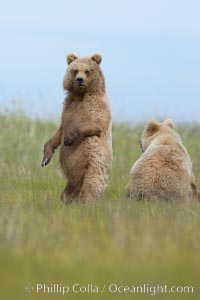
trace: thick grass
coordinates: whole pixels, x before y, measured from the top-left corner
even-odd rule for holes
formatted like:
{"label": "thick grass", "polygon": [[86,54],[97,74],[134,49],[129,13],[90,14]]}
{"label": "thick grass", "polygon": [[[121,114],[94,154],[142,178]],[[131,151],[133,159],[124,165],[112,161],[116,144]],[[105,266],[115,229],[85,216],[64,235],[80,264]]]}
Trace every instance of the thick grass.
{"label": "thick grass", "polygon": [[[91,205],[75,204],[68,206],[63,206],[60,201],[60,193],[66,184],[58,163],[58,153],[56,153],[49,166],[43,169],[40,166],[44,142],[56,131],[57,124],[46,121],[31,121],[21,114],[5,114],[0,116],[0,235],[0,299],[72,299],[76,298],[85,299],[148,299],[153,297],[149,294],[118,293],[112,294],[108,292],[108,286],[112,283],[125,286],[142,285],[179,285],[194,286],[194,293],[176,294],[171,293],[155,295],[156,299],[200,299],[200,204],[196,202],[187,203],[169,202],[142,202],[128,201],[124,196],[132,163],[139,157],[140,151],[138,143],[143,127],[142,125],[131,127],[124,124],[113,126],[113,138],[114,158],[108,186],[99,203]],[[197,182],[200,187],[200,125],[190,124],[177,127],[193,161]],[[36,293],[35,287],[37,283],[72,285],[76,283],[83,285],[90,283],[97,286],[101,289],[106,284],[104,293],[84,293],[75,294],[71,292],[63,296],[59,294]],[[26,286],[35,288],[30,292],[24,290]]]}

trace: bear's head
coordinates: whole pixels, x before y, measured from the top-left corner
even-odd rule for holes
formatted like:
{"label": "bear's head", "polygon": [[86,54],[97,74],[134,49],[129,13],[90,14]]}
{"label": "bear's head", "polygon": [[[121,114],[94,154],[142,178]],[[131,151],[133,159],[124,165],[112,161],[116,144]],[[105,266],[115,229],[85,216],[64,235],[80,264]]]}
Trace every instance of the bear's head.
{"label": "bear's head", "polygon": [[171,119],[167,119],[162,123],[160,123],[156,121],[152,120],[149,121],[145,127],[145,128],[142,134],[142,137],[139,143],[140,143],[140,146],[143,153],[156,138],[167,134],[167,135],[171,134],[170,135],[180,139],[178,134],[173,130],[174,126],[173,122]]}
{"label": "bear's head", "polygon": [[85,92],[94,93],[105,92],[104,76],[101,70],[100,65],[102,58],[100,54],[96,54],[90,57],[78,57],[73,54],[69,54],[67,57],[68,68],[63,81],[63,86],[65,90],[78,94],[84,94]]}

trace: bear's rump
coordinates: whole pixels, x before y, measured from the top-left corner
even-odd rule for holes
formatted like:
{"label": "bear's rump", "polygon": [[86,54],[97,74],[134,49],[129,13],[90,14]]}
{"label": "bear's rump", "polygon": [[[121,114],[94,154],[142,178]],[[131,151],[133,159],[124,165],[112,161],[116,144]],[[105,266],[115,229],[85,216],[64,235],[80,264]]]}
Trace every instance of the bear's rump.
{"label": "bear's rump", "polygon": [[135,165],[132,169],[131,176],[131,184],[132,196],[138,198],[146,198],[160,198],[165,199],[178,198],[182,198],[190,196],[192,192],[191,185],[191,180],[190,175],[188,172],[188,168],[183,163],[182,165],[175,163],[175,161],[173,165],[158,164],[154,163],[149,165],[149,162],[147,165],[147,161],[143,162],[140,161],[140,163]]}

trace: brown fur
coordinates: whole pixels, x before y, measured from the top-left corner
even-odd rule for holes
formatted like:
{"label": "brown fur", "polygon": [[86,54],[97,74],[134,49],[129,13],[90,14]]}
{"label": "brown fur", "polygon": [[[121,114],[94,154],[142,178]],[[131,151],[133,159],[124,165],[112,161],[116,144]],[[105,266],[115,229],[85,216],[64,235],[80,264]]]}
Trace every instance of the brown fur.
{"label": "brown fur", "polygon": [[[111,164],[112,156],[111,116],[108,99],[105,92],[105,88],[104,77],[99,65],[101,61],[101,56],[97,54],[91,57],[79,58],[73,54],[67,55],[67,61],[69,65],[63,81],[64,89],[69,91],[64,103],[60,127],[54,136],[44,145],[44,156],[42,162],[42,166],[48,164],[56,148],[61,144],[60,153],[60,162],[64,173],[68,181],[65,189],[62,194],[62,200],[65,202],[70,202],[74,200],[91,201],[99,198],[106,185]],[[82,78],[82,84],[77,83],[77,78]]]}
{"label": "brown fur", "polygon": [[155,198],[163,200],[176,199],[182,199],[199,198],[199,193],[196,186],[192,168],[192,164],[186,149],[183,145],[180,136],[173,130],[173,122],[168,119],[162,123],[159,123],[155,121],[149,121],[145,129],[144,129],[140,143],[143,153],[140,158],[136,161],[131,170],[131,178],[126,190],[127,196],[136,200]]}

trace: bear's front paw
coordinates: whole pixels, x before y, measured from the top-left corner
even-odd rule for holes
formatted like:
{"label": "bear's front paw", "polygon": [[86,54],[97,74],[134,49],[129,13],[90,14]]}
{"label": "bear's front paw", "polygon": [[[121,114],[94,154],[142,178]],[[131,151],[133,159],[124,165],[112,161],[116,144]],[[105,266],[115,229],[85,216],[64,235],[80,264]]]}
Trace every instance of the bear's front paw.
{"label": "bear's front paw", "polygon": [[64,145],[67,146],[72,146],[74,142],[73,140],[67,137],[65,137],[64,141]]}
{"label": "bear's front paw", "polygon": [[41,164],[42,167],[46,166],[50,161],[52,157],[54,151],[53,151],[52,147],[47,144],[44,146],[44,151],[43,158]]}
{"label": "bear's front paw", "polygon": [[77,141],[79,136],[78,137],[78,133],[74,132],[75,133],[70,133],[66,134],[65,138],[64,139],[64,145],[67,146],[71,146]]}
{"label": "bear's front paw", "polygon": [[46,166],[50,161],[52,156],[52,154],[48,153],[50,154],[44,154],[41,164],[42,167]]}

